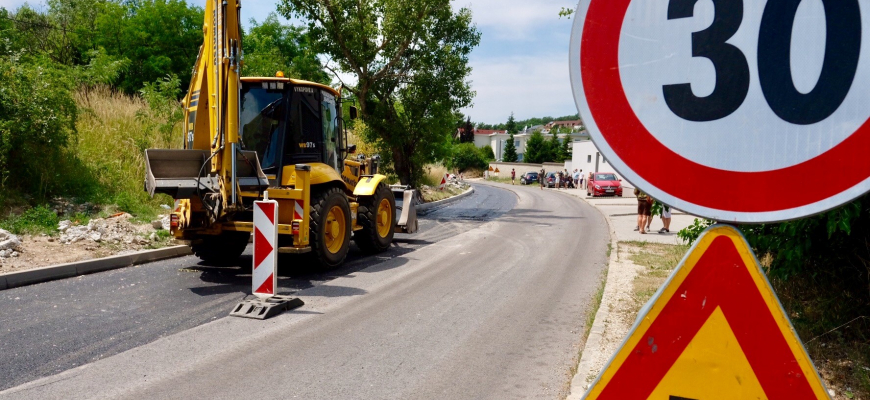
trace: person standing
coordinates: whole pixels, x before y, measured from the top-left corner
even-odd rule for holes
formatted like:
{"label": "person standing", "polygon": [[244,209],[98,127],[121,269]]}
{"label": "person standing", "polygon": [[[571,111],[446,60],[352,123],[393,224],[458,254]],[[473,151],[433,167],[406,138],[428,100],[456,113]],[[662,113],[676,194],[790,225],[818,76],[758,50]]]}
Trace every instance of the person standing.
{"label": "person standing", "polygon": [[573,172],[573,180],[575,188],[578,188],[580,174],[577,168]]}
{"label": "person standing", "polygon": [[513,186],[515,183],[515,181],[516,173],[514,168],[512,168],[511,173],[511,180]]}
{"label": "person standing", "polygon": [[636,188],[635,187],[634,192],[635,196],[636,195],[638,203],[638,211],[637,226],[635,230],[642,234],[646,234],[646,226],[651,214],[651,201],[650,197],[645,193]]}
{"label": "person standing", "polygon": [[658,231],[658,233],[669,233],[669,228],[672,216],[670,208],[668,205],[662,203],[662,212],[661,217],[663,224],[663,228]]}
{"label": "person standing", "polygon": [[561,171],[554,173],[555,185],[558,191],[560,189],[561,181]]}
{"label": "person standing", "polygon": [[540,190],[544,190],[543,189],[546,183],[546,172],[544,168],[542,168],[539,172],[538,178],[540,185]]}
{"label": "person standing", "polygon": [[578,180],[579,178],[578,185],[578,189],[584,189],[583,183],[584,181],[584,175],[582,171],[582,169],[580,169],[578,175]]}

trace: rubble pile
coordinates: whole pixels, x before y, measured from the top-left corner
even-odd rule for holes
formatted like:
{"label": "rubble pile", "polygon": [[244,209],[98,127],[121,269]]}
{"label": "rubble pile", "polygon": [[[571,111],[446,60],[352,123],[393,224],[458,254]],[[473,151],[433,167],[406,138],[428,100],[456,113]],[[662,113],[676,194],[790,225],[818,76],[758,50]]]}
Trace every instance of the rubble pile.
{"label": "rubble pile", "polygon": [[21,245],[20,239],[15,235],[5,230],[0,229],[0,258],[16,257],[20,256],[18,250]]}
{"label": "rubble pile", "polygon": [[83,241],[132,244],[148,244],[150,240],[142,237],[143,230],[130,222],[131,214],[124,213],[108,218],[98,218],[90,220],[87,225],[75,225],[69,220],[64,220],[59,223],[58,230],[61,234],[58,240],[62,243],[67,244],[71,244]]}

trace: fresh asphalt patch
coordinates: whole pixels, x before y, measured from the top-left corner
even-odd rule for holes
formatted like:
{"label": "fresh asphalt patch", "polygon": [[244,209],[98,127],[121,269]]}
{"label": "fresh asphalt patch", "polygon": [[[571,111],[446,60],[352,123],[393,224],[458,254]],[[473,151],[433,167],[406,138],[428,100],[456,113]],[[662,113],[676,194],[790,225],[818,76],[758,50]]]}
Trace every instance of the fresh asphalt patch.
{"label": "fresh asphalt patch", "polygon": [[[192,256],[183,257],[149,263],[137,266],[0,291],[0,373],[0,390],[9,388],[113,355],[226,316],[232,306],[251,293],[251,245],[237,262],[229,266],[209,265]],[[346,263],[338,269],[322,272],[307,266],[304,256],[282,255],[279,259],[279,294],[289,294],[326,283],[336,278],[379,265],[402,269],[401,263],[384,262],[480,226],[481,222],[498,218],[515,207],[517,199],[512,192],[477,184],[474,193],[458,201],[421,212],[418,233],[413,235],[397,234],[393,246],[385,253],[364,256],[353,244]],[[347,290],[330,290],[330,296],[357,296],[363,294],[348,287]]]}

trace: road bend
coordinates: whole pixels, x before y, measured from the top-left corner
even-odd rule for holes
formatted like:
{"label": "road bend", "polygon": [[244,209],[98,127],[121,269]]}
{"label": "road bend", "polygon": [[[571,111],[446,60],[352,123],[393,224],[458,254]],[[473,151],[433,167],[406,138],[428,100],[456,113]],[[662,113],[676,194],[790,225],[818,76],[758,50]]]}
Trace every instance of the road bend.
{"label": "road bend", "polygon": [[[375,257],[355,255],[345,267],[327,274],[282,267],[279,291],[301,297],[307,305],[265,321],[225,317],[231,306],[250,291],[249,269],[206,266],[190,257],[4,291],[0,296],[0,384],[7,388],[0,398],[240,398],[244,397],[322,399],[349,398],[559,398],[564,396],[582,342],[585,314],[602,274],[609,237],[605,220],[596,210],[575,198],[535,187],[496,188],[479,183],[473,196],[431,212],[423,219],[420,235],[402,236],[389,252]],[[248,266],[250,255],[239,263]]]}

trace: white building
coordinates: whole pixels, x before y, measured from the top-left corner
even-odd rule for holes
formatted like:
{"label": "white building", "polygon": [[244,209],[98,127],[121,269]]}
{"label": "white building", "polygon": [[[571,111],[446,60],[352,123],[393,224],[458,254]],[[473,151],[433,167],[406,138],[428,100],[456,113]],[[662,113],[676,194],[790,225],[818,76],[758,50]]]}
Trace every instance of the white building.
{"label": "white building", "polygon": [[591,140],[581,140],[573,142],[573,151],[570,165],[572,169],[582,169],[584,173],[593,172],[611,172],[616,173],[619,179],[623,179],[600,153],[597,148]]}

